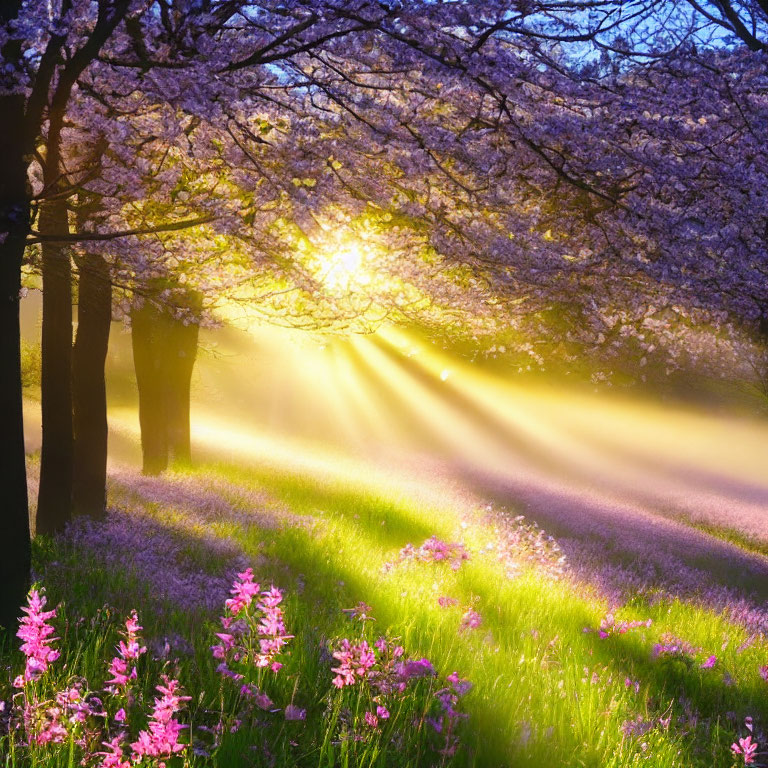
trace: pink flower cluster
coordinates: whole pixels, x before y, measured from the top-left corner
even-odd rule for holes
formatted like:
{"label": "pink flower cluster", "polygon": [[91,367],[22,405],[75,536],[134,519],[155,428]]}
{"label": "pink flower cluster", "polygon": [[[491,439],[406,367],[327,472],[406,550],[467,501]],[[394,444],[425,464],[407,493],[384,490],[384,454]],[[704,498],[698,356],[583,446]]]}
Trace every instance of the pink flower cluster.
{"label": "pink flower cluster", "polygon": [[36,744],[40,745],[50,743],[61,743],[66,740],[69,734],[66,725],[66,719],[62,720],[64,713],[60,707],[54,706],[43,706],[36,708],[28,703],[25,713],[27,731],[33,739]]}
{"label": "pink flower cluster", "polygon": [[332,681],[337,688],[353,685],[359,680],[366,679],[370,669],[377,663],[374,651],[365,640],[353,645],[348,639],[344,638],[340,641],[338,649],[332,653],[333,657],[339,661],[339,665],[331,670],[337,674]]}
{"label": "pink flower cluster", "polygon": [[56,707],[48,710],[52,714],[54,709],[57,715],[64,718],[67,723],[71,725],[84,724],[91,715],[101,715],[101,701],[95,697],[91,697],[88,701],[79,683],[55,694]]}
{"label": "pink flower cluster", "polygon": [[115,693],[126,688],[137,676],[137,670],[135,664],[142,654],[146,652],[147,648],[139,643],[139,633],[142,628],[138,622],[137,613],[134,609],[125,623],[124,639],[120,639],[117,649],[118,655],[114,657],[110,663],[108,672],[111,676],[104,689],[111,693]]}
{"label": "pink flower cluster", "polygon": [[230,593],[233,597],[225,600],[225,608],[232,616],[236,616],[249,608],[254,597],[259,593],[260,585],[254,582],[254,578],[252,568],[248,568],[243,572],[237,574],[237,577],[233,583]]}
{"label": "pink flower cluster", "polygon": [[370,711],[366,711],[365,716],[365,721],[368,726],[372,728],[379,728],[379,720],[385,720],[389,719],[390,715],[389,711],[384,706],[378,705],[375,713]]}
{"label": "pink flower cluster", "polygon": [[[179,736],[184,727],[174,717],[187,697],[179,695],[177,680],[163,679],[163,684],[156,688],[163,695],[156,699],[147,730],[139,732],[137,741],[130,745],[133,752],[129,761],[124,755],[125,732],[121,732],[102,743],[107,751],[91,752],[87,746],[108,737],[99,721],[105,722],[107,713],[101,700],[85,689],[86,682],[75,682],[52,694],[52,698],[40,699],[35,689],[26,687],[26,683],[38,679],[58,657],[58,652],[50,648],[54,628],[47,622],[56,615],[56,611],[44,611],[45,599],[37,590],[31,590],[18,635],[24,641],[21,647],[26,657],[26,671],[15,680],[17,686],[24,689],[16,706],[18,726],[26,732],[28,742],[40,745],[61,743],[70,740],[87,752],[82,761],[83,766],[93,758],[99,758],[98,768],[130,768],[145,757],[170,757],[185,750],[187,745],[179,743]],[[140,625],[134,610],[125,622],[125,631],[117,647],[117,654],[109,665],[110,679],[104,689],[111,695],[124,694],[129,683],[137,677],[135,663],[146,650],[139,640]],[[115,723],[124,724],[127,718],[124,707],[120,707],[114,717]]]}
{"label": "pink flower cluster", "polygon": [[432,536],[417,548],[408,543],[399,553],[398,562],[413,560],[420,562],[430,562],[434,563],[449,562],[452,570],[457,571],[463,562],[469,559],[469,554],[463,544],[454,542],[450,543]]}
{"label": "pink flower cluster", "polygon": [[461,623],[461,628],[465,630],[477,629],[482,625],[482,615],[473,609],[468,609],[463,615]]}
{"label": "pink flower cluster", "polygon": [[342,609],[342,613],[346,615],[351,619],[357,619],[362,622],[369,621],[375,621],[374,617],[370,615],[372,607],[361,601],[355,607],[348,609]]}
{"label": "pink flower cluster", "polygon": [[[232,662],[250,663],[260,668],[269,667],[276,673],[283,665],[275,659],[292,636],[287,633],[282,610],[279,606],[283,598],[282,592],[273,586],[268,590],[260,592],[260,585],[254,581],[252,568],[237,575],[230,592],[234,596],[225,602],[225,615],[220,618],[224,632],[216,634],[221,642],[211,647],[213,657],[221,661],[219,671],[224,675],[236,680],[243,680],[243,675],[231,671],[228,664]],[[254,653],[251,640],[258,637],[258,650]],[[254,598],[258,595],[255,612],[251,610]]]}
{"label": "pink flower cluster", "polygon": [[25,684],[36,680],[47,671],[48,665],[59,658],[60,653],[50,647],[50,643],[57,638],[51,637],[55,630],[47,621],[56,616],[56,610],[45,611],[46,597],[33,588],[28,595],[28,604],[21,609],[26,615],[20,619],[20,627],[16,635],[23,641],[21,649],[26,658],[25,670],[23,674],[16,677],[14,681],[14,686],[21,689]]}
{"label": "pink flower cluster", "polygon": [[652,655],[655,658],[675,658],[683,660],[691,661],[694,656],[701,653],[701,649],[696,647],[685,641],[668,633],[661,637],[662,642],[658,643],[653,646]]}
{"label": "pink flower cluster", "polygon": [[749,765],[755,763],[755,756],[758,748],[758,744],[752,740],[752,736],[748,735],[747,737],[738,739],[738,742],[734,742],[731,746],[731,750],[735,756],[742,756],[745,765]]}
{"label": "pink flower cluster", "polygon": [[[389,707],[403,697],[410,686],[417,681],[437,677],[435,668],[428,658],[410,659],[404,657],[405,649],[394,640],[381,636],[371,646],[365,639],[355,642],[345,638],[338,641],[336,650],[331,655],[340,663],[331,669],[336,675],[331,682],[340,690],[356,685],[363,696],[375,705],[375,709],[366,708],[363,718],[365,726],[371,732],[381,728],[383,722],[389,720],[391,716]],[[426,720],[439,736],[438,752],[448,758],[458,750],[457,724],[467,716],[457,710],[459,700],[472,688],[471,684],[454,673],[445,678],[445,684],[435,692],[432,706],[433,716],[427,716]]]}
{"label": "pink flower cluster", "polygon": [[140,731],[137,741],[131,744],[133,761],[138,762],[144,757],[170,757],[181,752],[186,749],[186,745],[178,741],[180,733],[185,728],[174,716],[182,708],[182,702],[187,701],[190,697],[180,695],[179,691],[180,685],[176,680],[163,676],[163,684],[156,686],[156,690],[163,695],[155,699],[153,711],[148,726],[148,730]]}
{"label": "pink flower cluster", "polygon": [[746,737],[739,739],[731,745],[732,754],[736,757],[742,757],[744,765],[752,765],[755,761],[756,755],[758,748],[758,743],[754,741],[752,736],[753,728],[753,718],[748,716],[745,720],[745,726],[749,733]]}
{"label": "pink flower cluster", "polygon": [[102,758],[99,768],[131,768],[131,763],[124,759],[120,736],[115,736],[112,740],[101,743],[110,751],[104,752],[97,752],[95,755]]}
{"label": "pink flower cluster", "polygon": [[601,621],[598,633],[600,638],[604,639],[612,635],[623,634],[632,629],[643,627],[651,627],[652,621],[650,618],[646,620],[622,621],[616,621],[613,613],[608,613]]}

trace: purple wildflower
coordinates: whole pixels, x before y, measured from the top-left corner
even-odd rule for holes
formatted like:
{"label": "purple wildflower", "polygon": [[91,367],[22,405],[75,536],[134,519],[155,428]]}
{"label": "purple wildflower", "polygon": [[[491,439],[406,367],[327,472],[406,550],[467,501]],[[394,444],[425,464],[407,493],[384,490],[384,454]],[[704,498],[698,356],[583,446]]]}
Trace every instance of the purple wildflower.
{"label": "purple wildflower", "polygon": [[285,709],[284,714],[285,720],[290,721],[304,721],[306,718],[306,709],[300,708],[290,703]]}

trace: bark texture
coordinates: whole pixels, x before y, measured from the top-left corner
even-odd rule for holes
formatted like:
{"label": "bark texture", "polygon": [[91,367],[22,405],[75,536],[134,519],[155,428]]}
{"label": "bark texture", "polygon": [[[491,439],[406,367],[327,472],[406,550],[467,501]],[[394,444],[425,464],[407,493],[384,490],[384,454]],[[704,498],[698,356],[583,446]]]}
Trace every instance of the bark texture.
{"label": "bark texture", "polygon": [[[71,518],[73,458],[72,387],[72,275],[69,249],[60,243],[48,242],[42,245],[43,308],[42,331],[42,371],[41,382],[42,442],[36,532],[51,535],[60,532]],[[68,233],[68,214],[65,198],[55,196],[43,203],[39,225],[42,233],[52,235]]]}
{"label": "bark texture", "polygon": [[21,95],[0,95],[0,146],[3,156],[3,171],[0,175],[0,409],[3,421],[3,458],[0,462],[0,488],[3,494],[0,509],[0,625],[13,633],[29,585],[31,554],[24,443],[21,373],[19,307],[21,284],[21,268],[29,219],[29,208],[24,150],[24,100]]}
{"label": "bark texture", "polygon": [[139,395],[139,410],[144,474],[156,475],[168,468],[170,461],[187,464],[191,462],[190,413],[191,379],[196,358],[200,324],[193,322],[183,323],[170,311],[151,301],[145,301],[132,310],[132,341],[136,376]]}
{"label": "bark texture", "polygon": [[112,309],[112,290],[108,265],[103,256],[97,253],[88,253],[77,259],[79,278],[78,322],[73,354],[73,370],[72,385],[73,407],[74,449],[72,504],[74,514],[101,518],[105,515],[108,435],[105,365],[108,348]]}

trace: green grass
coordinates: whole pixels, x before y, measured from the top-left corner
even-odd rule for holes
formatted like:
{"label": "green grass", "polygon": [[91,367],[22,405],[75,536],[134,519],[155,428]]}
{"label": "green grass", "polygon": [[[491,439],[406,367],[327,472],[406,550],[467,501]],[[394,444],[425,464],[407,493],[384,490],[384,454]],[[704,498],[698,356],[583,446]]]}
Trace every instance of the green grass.
{"label": "green grass", "polygon": [[[256,564],[257,580],[284,588],[286,623],[294,636],[285,668],[265,685],[277,708],[292,702],[307,710],[307,722],[285,722],[280,714],[261,714],[258,726],[223,736],[221,747],[210,756],[189,756],[195,766],[363,766],[595,766],[713,767],[733,765],[730,744],[744,734],[743,717],[752,715],[758,732],[768,721],[768,688],[757,669],[768,662],[768,644],[760,638],[740,652],[747,631],[703,607],[678,601],[635,601],[618,612],[618,619],[653,619],[653,625],[601,640],[595,631],[608,608],[587,588],[552,579],[546,570],[527,565],[511,580],[496,556],[491,531],[453,500],[437,509],[400,491],[335,477],[321,478],[294,472],[217,465],[177,474],[176,480],[205,480],[243,510],[266,493],[272,512],[284,515],[287,524],[266,529],[225,520],[210,529],[218,536],[235,538],[245,557]],[[62,657],[51,674],[50,686],[60,686],[73,675],[99,684],[115,643],[119,623],[130,608],[137,607],[147,637],[182,636],[189,644],[189,652],[142,660],[134,728],[139,727],[162,668],[178,676],[191,698],[184,722],[209,723],[237,706],[236,688],[217,675],[210,653],[216,618],[153,602],[151,581],[139,574],[118,572],[60,543],[37,540],[34,564],[52,603],[65,603],[58,621]],[[434,751],[436,736],[423,721],[437,683],[424,680],[399,704],[383,735],[356,740],[344,737],[356,708],[371,702],[356,699],[357,690],[338,694],[330,685],[329,639],[358,635],[361,628],[340,612],[362,600],[372,606],[376,622],[366,628],[370,640],[382,633],[398,639],[411,657],[426,656],[444,676],[455,670],[475,685],[460,705],[469,717],[460,725],[462,747],[453,758]],[[462,539],[474,555],[456,573],[444,564],[403,562],[385,570],[406,543],[418,545],[431,535],[450,541]],[[5,738],[0,744],[1,766],[60,766],[78,764],[67,743],[53,751],[27,750]],[[170,524],[184,511],[146,502],[129,488],[115,487],[113,500]],[[652,646],[670,633],[701,649],[693,661],[652,658]],[[216,569],[192,536],[188,555],[201,571]],[[655,723],[644,735],[626,735],[621,725],[638,718]],[[480,628],[462,630],[462,614],[470,605],[484,617]],[[1,661],[18,673],[21,656],[5,651]],[[0,681],[0,700],[10,698],[11,670]],[[440,608],[436,599],[443,594],[460,600],[457,607]],[[699,667],[710,653],[719,657],[714,670]]]}

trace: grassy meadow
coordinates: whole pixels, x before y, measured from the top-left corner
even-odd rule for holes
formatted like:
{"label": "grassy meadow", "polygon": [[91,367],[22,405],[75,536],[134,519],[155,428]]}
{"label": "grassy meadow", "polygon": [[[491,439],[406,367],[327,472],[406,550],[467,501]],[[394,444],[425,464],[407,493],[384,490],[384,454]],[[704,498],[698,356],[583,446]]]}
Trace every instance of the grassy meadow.
{"label": "grassy meadow", "polygon": [[[34,585],[48,603],[27,608],[26,655],[17,640],[0,649],[0,763],[1,768],[266,767],[471,766],[712,768],[768,764],[768,548],[764,451],[768,427],[754,416],[719,414],[687,406],[532,386],[484,373],[412,338],[357,340],[325,346],[270,333],[248,337],[206,330],[194,379],[193,436],[198,464],[154,477],[142,476],[128,336],[116,325],[109,345],[110,464],[107,520],[78,520],[58,540],[34,539]],[[29,495],[34,507],[39,466],[39,403],[35,398],[35,354],[31,345],[27,404]],[[25,324],[34,339],[35,306]]]}
{"label": "grassy meadow", "polygon": [[[611,605],[595,586],[575,577],[555,541],[510,509],[475,506],[448,488],[444,504],[374,473],[364,479],[261,467],[214,464],[151,479],[127,470],[112,472],[109,519],[102,525],[77,524],[63,541],[36,540],[35,573],[57,615],[51,619],[61,655],[26,694],[11,686],[24,661],[17,649],[4,650],[0,700],[23,696],[45,703],[77,681],[84,701],[98,696],[105,714],[87,717],[64,742],[25,745],[23,729],[10,730],[0,743],[4,766],[109,765],[95,734],[123,732],[126,746],[146,724],[161,673],[179,680],[188,699],[178,713],[184,750],[170,760],[141,756],[139,764],[227,766],[434,766],[726,766],[745,762],[730,747],[748,735],[760,745],[768,713],[768,683],[760,674],[768,659],[768,641],[742,614],[692,598],[684,601],[660,590],[637,595],[621,606]],[[221,673],[211,652],[232,579],[249,565],[263,589],[273,584],[283,591],[284,622],[291,637],[280,654],[281,670],[246,668],[245,679],[270,698],[269,708],[252,707],[238,682]],[[404,648],[403,659],[428,659],[435,672],[383,691],[361,681],[339,689],[332,684],[339,640],[374,642],[387,637],[373,669],[385,668],[392,646]],[[123,621],[135,607],[148,651],[139,659],[126,722],[116,729],[105,685]],[[453,672],[472,685],[449,706],[457,715],[445,718],[439,695]],[[418,548],[432,537],[464,546],[436,559]],[[365,718],[383,705],[388,719]]]}

